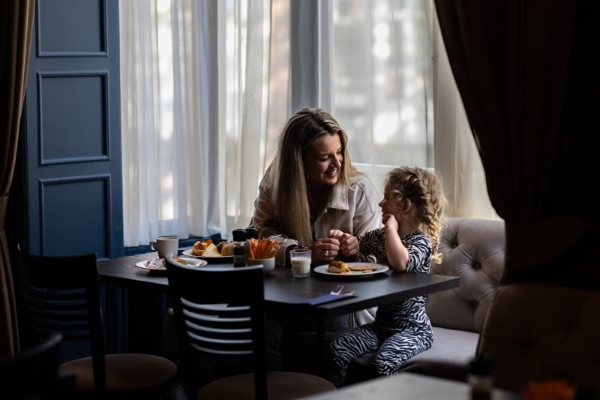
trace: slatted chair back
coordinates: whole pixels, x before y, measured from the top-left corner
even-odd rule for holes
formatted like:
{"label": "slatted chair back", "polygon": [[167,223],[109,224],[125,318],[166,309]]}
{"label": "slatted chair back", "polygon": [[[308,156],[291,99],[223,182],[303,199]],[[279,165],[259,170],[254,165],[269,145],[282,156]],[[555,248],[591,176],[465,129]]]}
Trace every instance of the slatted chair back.
{"label": "slatted chair back", "polygon": [[219,360],[251,360],[254,367],[254,384],[256,399],[267,399],[265,323],[263,273],[262,267],[231,268],[225,267],[213,267],[191,268],[167,259],[167,266],[170,294],[173,305],[182,365],[186,371],[193,371],[195,356],[199,354],[210,359]]}
{"label": "slatted chair back", "polygon": [[64,341],[90,341],[95,388],[99,392],[104,392],[106,384],[104,333],[102,326],[99,287],[99,279],[96,254],[51,257],[34,255],[18,250],[17,255],[18,268],[23,290],[29,328],[35,333],[53,332],[62,334]]}

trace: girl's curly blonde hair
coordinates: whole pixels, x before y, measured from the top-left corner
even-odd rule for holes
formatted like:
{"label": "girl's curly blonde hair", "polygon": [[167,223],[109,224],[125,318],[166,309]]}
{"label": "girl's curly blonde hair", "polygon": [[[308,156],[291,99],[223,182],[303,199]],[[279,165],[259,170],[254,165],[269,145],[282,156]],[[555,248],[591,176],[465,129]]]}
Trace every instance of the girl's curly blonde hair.
{"label": "girl's curly blonde hair", "polygon": [[435,173],[422,168],[414,167],[401,167],[391,170],[386,177],[384,185],[385,191],[390,195],[394,205],[396,206],[403,200],[408,199],[413,205],[412,209],[414,217],[424,228],[425,232],[432,242],[433,246],[433,251],[432,260],[438,264],[442,262],[443,255],[437,251],[440,243],[441,235],[447,204],[447,200],[445,196],[441,181]]}

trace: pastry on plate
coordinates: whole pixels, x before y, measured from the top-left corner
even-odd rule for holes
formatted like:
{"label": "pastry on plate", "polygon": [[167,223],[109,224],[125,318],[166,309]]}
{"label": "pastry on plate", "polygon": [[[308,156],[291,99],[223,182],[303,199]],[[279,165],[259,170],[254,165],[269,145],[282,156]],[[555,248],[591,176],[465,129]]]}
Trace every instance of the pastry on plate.
{"label": "pastry on plate", "polygon": [[352,270],[350,268],[348,264],[342,261],[335,260],[330,262],[329,266],[327,271],[330,273],[345,274],[352,274]]}
{"label": "pastry on plate", "polygon": [[218,250],[216,246],[212,243],[208,245],[208,246],[204,251],[202,255],[202,256],[207,257],[221,257],[222,255]]}
{"label": "pastry on plate", "polygon": [[233,256],[234,244],[233,242],[220,242],[218,246],[217,244],[217,249],[218,249],[222,256]]}
{"label": "pastry on plate", "polygon": [[[185,259],[175,256],[174,255],[173,260],[181,264],[186,265],[187,265],[187,261]],[[162,259],[162,265],[166,267],[166,260],[164,259]]]}
{"label": "pastry on plate", "polygon": [[355,266],[350,266],[350,268],[352,271],[356,271],[365,273],[372,272],[377,270],[377,267],[362,265],[359,265]]}
{"label": "pastry on plate", "polygon": [[196,241],[190,253],[195,256],[202,256],[205,250],[213,243],[212,239],[206,239],[208,240]]}

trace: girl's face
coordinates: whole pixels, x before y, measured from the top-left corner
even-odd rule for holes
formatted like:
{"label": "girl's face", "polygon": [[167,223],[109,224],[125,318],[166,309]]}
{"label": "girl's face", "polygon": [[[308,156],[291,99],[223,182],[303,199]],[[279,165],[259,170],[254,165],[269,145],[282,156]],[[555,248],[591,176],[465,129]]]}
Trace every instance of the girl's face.
{"label": "girl's face", "polygon": [[327,134],[320,137],[314,141],[310,149],[303,157],[304,168],[308,176],[308,183],[312,185],[335,185],[338,179],[338,174],[343,161],[343,156],[341,142],[340,138],[338,134]]}
{"label": "girl's face", "polygon": [[399,213],[391,199],[390,193],[387,191],[384,192],[384,197],[379,204],[380,208],[381,207],[383,215],[387,214],[391,214],[395,216]]}

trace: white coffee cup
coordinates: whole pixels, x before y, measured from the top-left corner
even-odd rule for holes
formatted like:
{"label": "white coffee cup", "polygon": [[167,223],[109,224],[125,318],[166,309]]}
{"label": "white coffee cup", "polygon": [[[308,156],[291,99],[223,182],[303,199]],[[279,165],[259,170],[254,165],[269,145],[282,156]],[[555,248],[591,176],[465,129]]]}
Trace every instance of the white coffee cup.
{"label": "white coffee cup", "polygon": [[164,258],[169,253],[176,257],[178,252],[179,246],[179,240],[178,236],[160,236],[154,241],[150,242],[150,247],[152,251],[157,251],[159,258]]}

